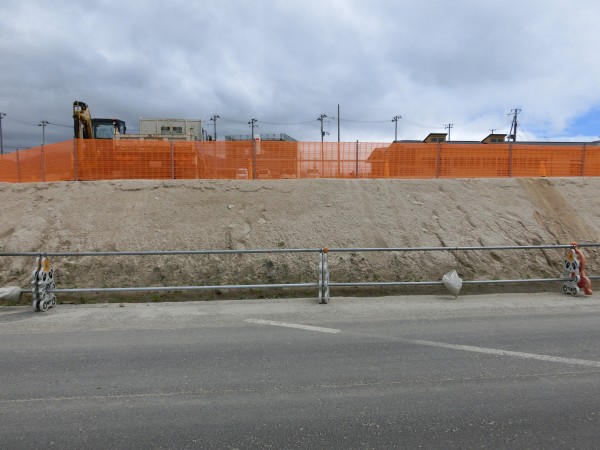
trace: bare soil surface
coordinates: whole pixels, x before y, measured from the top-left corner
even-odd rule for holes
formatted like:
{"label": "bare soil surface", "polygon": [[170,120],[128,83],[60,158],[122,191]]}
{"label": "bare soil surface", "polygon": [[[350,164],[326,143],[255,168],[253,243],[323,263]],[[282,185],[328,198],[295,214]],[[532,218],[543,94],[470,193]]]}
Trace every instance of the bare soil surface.
{"label": "bare soil surface", "polygon": [[[0,252],[53,252],[321,248],[532,245],[600,241],[600,203],[597,195],[600,179],[594,178],[537,179],[403,180],[174,180],[170,181],[142,180],[16,184],[0,184]],[[209,285],[317,282],[318,254],[263,254],[259,255],[59,257],[53,259],[58,287],[108,287]],[[563,252],[554,250],[516,251],[462,251],[406,253],[332,252],[329,257],[331,282],[440,280],[443,274],[454,269],[466,280],[553,277],[561,276]],[[0,286],[17,285],[28,289],[33,263],[32,257],[0,257]],[[314,295],[314,291],[259,291],[245,292],[216,290],[189,293],[155,294],[154,300],[193,298],[198,299],[298,295]],[[365,295],[403,292],[398,289],[351,288],[337,291],[342,295]],[[587,249],[589,274],[597,274],[598,257],[596,249]],[[554,286],[525,285],[508,289],[531,290],[560,289]],[[465,292],[478,293],[491,289],[483,286],[464,287]],[[413,288],[406,291],[431,293],[437,289]],[[62,295],[63,299],[81,297]],[[103,297],[86,295],[86,299]]]}

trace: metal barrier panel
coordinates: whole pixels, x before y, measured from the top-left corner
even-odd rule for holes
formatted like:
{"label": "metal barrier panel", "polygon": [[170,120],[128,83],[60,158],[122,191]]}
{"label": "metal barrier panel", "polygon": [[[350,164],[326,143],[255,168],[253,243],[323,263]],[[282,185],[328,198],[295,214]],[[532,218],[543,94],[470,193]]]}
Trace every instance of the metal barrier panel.
{"label": "metal barrier panel", "polygon": [[[581,264],[581,276],[587,280],[589,292],[585,291],[586,296],[592,294],[589,280],[600,278],[596,276],[584,276],[584,257],[578,248],[600,247],[600,243],[587,243],[577,244],[564,244],[533,245],[525,246],[512,245],[502,246],[409,247],[387,248],[357,248],[281,249],[231,250],[192,250],[170,251],[88,252],[62,252],[43,254],[30,252],[8,253],[0,252],[0,256],[36,256],[33,278],[35,282],[34,289],[24,289],[23,293],[32,293],[36,296],[58,293],[126,292],[175,291],[185,291],[223,289],[307,288],[318,288],[318,298],[321,303],[329,303],[330,287],[340,287],[377,286],[381,287],[402,286],[436,286],[444,284],[443,280],[401,281],[358,281],[330,282],[328,255],[332,253],[381,252],[434,252],[516,250],[525,251],[551,249],[569,249],[573,252],[579,252]],[[221,255],[254,254],[283,254],[286,253],[320,253],[317,273],[318,281],[308,282],[253,284],[190,285],[118,287],[57,288],[54,283],[53,271],[48,257],[61,256],[126,256],[136,255],[141,256],[164,255]],[[579,279],[572,275],[573,271],[579,277],[579,272],[570,269],[568,261],[573,261],[567,256],[565,272],[562,277],[513,279],[480,279],[462,280],[462,284],[480,285],[489,284],[513,284],[559,282],[579,283]],[[563,284],[563,293],[578,295],[580,290],[568,292]]]}

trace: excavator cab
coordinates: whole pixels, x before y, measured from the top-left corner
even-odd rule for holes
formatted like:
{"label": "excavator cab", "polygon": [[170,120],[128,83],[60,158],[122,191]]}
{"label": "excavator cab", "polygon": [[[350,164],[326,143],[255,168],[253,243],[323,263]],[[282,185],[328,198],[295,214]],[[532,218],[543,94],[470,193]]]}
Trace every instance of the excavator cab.
{"label": "excavator cab", "polygon": [[124,121],[117,119],[111,119],[91,118],[90,110],[87,104],[76,100],[73,104],[74,134],[74,138],[93,139],[113,139],[116,134],[126,134],[126,126]]}
{"label": "excavator cab", "polygon": [[117,119],[92,119],[92,123],[93,135],[95,139],[113,139],[116,134],[125,134],[126,130],[126,126],[124,121]]}

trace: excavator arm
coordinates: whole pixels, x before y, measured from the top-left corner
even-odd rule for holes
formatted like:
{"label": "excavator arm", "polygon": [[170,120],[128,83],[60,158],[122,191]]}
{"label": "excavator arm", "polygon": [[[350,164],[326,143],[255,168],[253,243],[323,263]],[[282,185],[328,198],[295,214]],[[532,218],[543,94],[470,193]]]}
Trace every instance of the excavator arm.
{"label": "excavator arm", "polygon": [[78,101],[74,101],[73,106],[74,132],[74,137],[78,139],[82,138],[85,139],[90,139],[94,137],[93,132],[91,115],[87,104],[83,102]]}

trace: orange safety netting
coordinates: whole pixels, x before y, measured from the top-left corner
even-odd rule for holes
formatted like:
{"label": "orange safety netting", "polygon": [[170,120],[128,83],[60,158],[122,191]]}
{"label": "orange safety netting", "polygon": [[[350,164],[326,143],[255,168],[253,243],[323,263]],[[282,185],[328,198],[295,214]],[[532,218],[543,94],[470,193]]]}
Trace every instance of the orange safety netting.
{"label": "orange safety netting", "polygon": [[72,140],[15,152],[0,156],[0,182],[40,182],[82,180],[128,179],[237,179],[326,178],[451,178],[600,176],[600,147],[588,145],[526,144],[521,143],[481,144],[403,142],[390,144],[263,141],[223,141],[177,142],[154,140]]}

